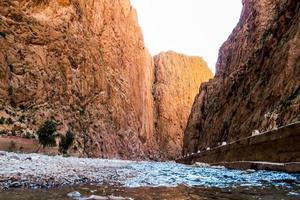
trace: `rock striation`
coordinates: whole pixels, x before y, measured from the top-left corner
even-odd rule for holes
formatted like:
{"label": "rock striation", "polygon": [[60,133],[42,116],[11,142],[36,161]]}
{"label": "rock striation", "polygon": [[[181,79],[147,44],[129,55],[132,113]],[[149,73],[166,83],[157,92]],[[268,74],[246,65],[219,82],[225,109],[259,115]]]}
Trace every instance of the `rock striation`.
{"label": "rock striation", "polygon": [[[162,159],[177,155],[181,151],[183,130],[192,101],[198,90],[200,82],[208,80],[207,74],[211,76],[206,67],[201,75],[200,70],[205,61],[190,58],[172,53],[163,54],[155,58],[156,65],[145,47],[141,30],[138,24],[136,13],[129,0],[101,0],[97,1],[87,0],[20,0],[16,1],[4,0],[0,2],[0,135],[8,131],[11,136],[34,137],[37,129],[47,120],[55,120],[58,124],[58,132],[63,134],[71,127],[75,132],[75,143],[71,151],[74,155],[108,158],[139,159]],[[171,94],[176,100],[176,104],[170,108]],[[160,115],[156,113],[159,109]],[[167,122],[164,117],[168,117]]]}
{"label": "rock striation", "polygon": [[170,159],[178,158],[181,154],[183,142],[183,135],[195,96],[199,91],[199,87],[200,83],[208,81],[213,75],[206,63],[201,57],[191,57],[173,52],[165,52],[167,53],[162,53],[154,57],[155,75],[153,88],[154,98],[154,115],[155,133],[161,153]]}
{"label": "rock striation", "polygon": [[271,130],[300,120],[300,42],[300,1],[283,0],[244,0],[240,21],[220,50],[216,70],[215,78],[201,86],[201,91],[196,97],[184,136],[184,147],[183,154],[189,154],[221,145],[224,141],[228,143],[246,137],[251,136],[252,132],[257,133]]}

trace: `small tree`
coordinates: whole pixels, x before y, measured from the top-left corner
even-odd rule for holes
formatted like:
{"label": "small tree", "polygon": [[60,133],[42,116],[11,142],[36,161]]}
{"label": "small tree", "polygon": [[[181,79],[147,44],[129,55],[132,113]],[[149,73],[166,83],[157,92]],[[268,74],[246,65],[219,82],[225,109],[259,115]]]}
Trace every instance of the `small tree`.
{"label": "small tree", "polygon": [[67,134],[66,132],[66,136],[62,135],[60,136],[59,151],[64,154],[67,154],[68,149],[71,147],[74,141],[74,134],[72,130],[73,129],[68,129]]}
{"label": "small tree", "polygon": [[56,146],[56,142],[55,138],[57,137],[56,132],[57,125],[55,121],[50,120],[45,122],[44,123],[38,130],[37,133],[39,141],[39,142],[43,147],[44,148],[48,146],[48,147],[52,147]]}

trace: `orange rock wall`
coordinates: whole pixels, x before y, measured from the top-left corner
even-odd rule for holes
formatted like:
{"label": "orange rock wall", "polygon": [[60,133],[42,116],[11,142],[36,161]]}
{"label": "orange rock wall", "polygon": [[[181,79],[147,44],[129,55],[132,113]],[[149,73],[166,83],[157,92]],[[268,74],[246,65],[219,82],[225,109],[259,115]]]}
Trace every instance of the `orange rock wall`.
{"label": "orange rock wall", "polygon": [[154,57],[155,71],[155,77],[153,89],[154,90],[155,118],[155,129],[158,143],[163,154],[170,159],[174,159],[181,155],[183,141],[183,135],[195,96],[199,91],[199,85],[203,82],[207,82],[213,75],[206,63],[201,57],[192,57],[172,52],[165,52],[167,53],[162,53]]}
{"label": "orange rock wall", "polygon": [[0,54],[0,86],[1,102],[4,107],[10,106],[16,109],[23,109],[28,124],[37,127],[45,120],[51,117],[60,123],[59,128],[62,131],[72,126],[76,132],[76,146],[80,154],[91,156],[131,158],[146,158],[150,155],[155,155],[156,148],[152,137],[153,121],[151,93],[152,80],[148,77],[152,70],[151,58],[145,48],[142,34],[137,22],[136,12],[130,4],[129,0],[101,0],[97,1],[87,0],[62,0],[46,1],[0,1],[0,31],[5,35],[0,38],[1,49]]}
{"label": "orange rock wall", "polygon": [[208,83],[201,86],[201,91],[196,97],[184,136],[184,155],[221,145],[224,141],[228,143],[249,136],[254,132],[261,132],[271,130],[300,120],[300,53],[300,1],[276,0],[244,0],[242,14],[239,23],[227,40],[220,49],[215,78]]}
{"label": "orange rock wall", "polygon": [[[7,125],[0,125],[0,131],[5,131],[22,136],[30,133],[34,134],[38,128],[47,120],[52,119],[58,122],[58,132],[64,134],[68,128],[73,128],[76,135],[75,143],[71,152],[76,155],[110,158],[139,159],[164,159],[177,155],[181,151],[182,141],[182,130],[185,126],[186,116],[201,81],[206,80],[200,71],[205,64],[203,60],[196,58],[191,58],[173,53],[162,54],[156,57],[157,62],[154,66],[154,61],[145,47],[141,30],[138,24],[136,13],[129,0],[21,0],[17,1],[3,0],[0,5],[0,117],[11,118],[12,123]],[[156,104],[152,92],[163,94],[167,98],[161,98]],[[153,87],[155,65],[158,75],[156,81],[158,87]],[[155,114],[154,104],[159,106],[160,115]],[[165,92],[163,85],[164,80],[168,85]],[[205,67],[205,74],[211,75]],[[169,117],[171,121],[165,121],[165,117]],[[174,94],[174,101],[169,102]],[[154,120],[157,125],[154,129]]]}

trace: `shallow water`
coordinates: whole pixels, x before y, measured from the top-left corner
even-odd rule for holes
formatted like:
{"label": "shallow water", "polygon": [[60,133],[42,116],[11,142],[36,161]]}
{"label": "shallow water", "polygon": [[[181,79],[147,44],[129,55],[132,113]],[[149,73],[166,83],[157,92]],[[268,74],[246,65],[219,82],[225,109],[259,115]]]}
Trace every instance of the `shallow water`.
{"label": "shallow water", "polygon": [[70,199],[67,194],[73,191],[79,191],[82,195],[87,197],[93,194],[103,196],[112,195],[125,197],[129,197],[135,199],[164,199],[168,200],[181,199],[296,199],[300,200],[300,174],[290,174],[281,172],[261,171],[249,171],[231,170],[219,168],[188,166],[171,162],[164,163],[142,162],[125,162],[120,165],[116,161],[112,161],[112,165],[103,167],[96,172],[98,182],[93,184],[57,188],[55,189],[39,189],[33,190],[17,189],[0,192],[0,200],[9,200],[22,199],[26,200],[45,199]]}
{"label": "shallow water", "polygon": [[284,199],[299,200],[300,198],[299,194],[289,192],[289,189],[285,188],[276,188],[278,187],[268,188],[249,187],[239,188],[227,188],[223,189],[217,188],[191,187],[182,186],[174,187],[144,187],[134,188],[112,187],[103,187],[90,185],[88,186],[68,187],[59,189],[39,190],[27,191],[29,190],[15,190],[7,192],[7,191],[0,194],[0,199],[11,200],[39,200],[43,199],[52,200],[68,200],[73,199],[67,196],[68,193],[74,191],[79,191],[83,197],[88,197],[91,195],[95,195],[106,196],[111,195],[138,200],[186,200],[207,200],[211,199],[222,200],[245,200],[249,199],[280,200]]}

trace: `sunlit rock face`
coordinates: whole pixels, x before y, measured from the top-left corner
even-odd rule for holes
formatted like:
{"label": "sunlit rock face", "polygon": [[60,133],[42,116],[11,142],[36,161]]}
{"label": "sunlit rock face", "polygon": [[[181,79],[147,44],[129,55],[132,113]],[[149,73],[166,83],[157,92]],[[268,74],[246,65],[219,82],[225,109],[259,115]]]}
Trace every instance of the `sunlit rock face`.
{"label": "sunlit rock face", "polygon": [[199,85],[203,82],[208,81],[213,75],[206,63],[201,57],[191,57],[173,52],[165,52],[167,53],[162,53],[154,57],[155,72],[153,89],[154,99],[155,127],[156,135],[162,154],[163,154],[170,159],[179,157],[182,151],[183,133],[186,126],[188,117],[190,113],[193,102],[196,95],[199,91]]}
{"label": "sunlit rock face", "polygon": [[[59,132],[64,133],[68,127],[72,127],[76,134],[76,143],[73,148],[80,155],[103,157],[130,158],[134,159],[155,157],[158,151],[153,139],[153,104],[151,92],[153,68],[152,59],[145,49],[142,34],[137,22],[136,12],[131,6],[129,0],[97,0],[34,0],[20,1],[1,0],[0,5],[0,87],[1,111],[5,109],[19,112],[26,121],[26,125],[34,130],[46,120],[51,118],[59,122]],[[18,115],[12,119],[18,121]]]}
{"label": "sunlit rock face", "polygon": [[129,0],[100,0],[96,1],[88,0],[36,0],[18,1],[2,0],[0,6],[0,117],[10,118],[11,123],[7,125],[0,125],[0,131],[9,131],[19,136],[23,136],[29,133],[34,134],[38,128],[47,120],[55,120],[58,124],[58,132],[64,134],[68,128],[73,128],[75,135],[75,143],[70,152],[75,155],[110,158],[137,159],[160,159],[171,158],[181,153],[183,129],[186,124],[188,114],[194,98],[199,89],[199,84],[212,76],[203,59],[187,57],[173,53],[165,53],[155,57],[156,65],[145,47],[142,34],[137,22],[136,12],[130,4]]}
{"label": "sunlit rock face", "polygon": [[184,154],[193,152],[222,144],[223,141],[230,142],[247,136],[251,136],[252,130],[265,131],[300,120],[300,42],[300,1],[276,0],[244,0],[242,14],[238,24],[220,50],[218,62],[216,68],[216,77],[208,83],[201,86],[201,91],[196,97],[184,136]]}

